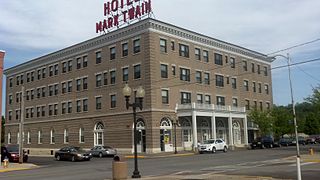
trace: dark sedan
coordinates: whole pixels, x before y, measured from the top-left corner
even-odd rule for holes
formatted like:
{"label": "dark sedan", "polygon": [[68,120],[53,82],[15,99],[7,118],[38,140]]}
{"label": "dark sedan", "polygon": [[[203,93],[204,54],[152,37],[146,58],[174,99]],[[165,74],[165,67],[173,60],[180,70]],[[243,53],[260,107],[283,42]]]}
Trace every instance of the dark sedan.
{"label": "dark sedan", "polygon": [[[8,158],[9,162],[19,162],[19,145],[17,144],[12,144],[5,146],[1,146],[1,161],[2,161],[6,158]],[[28,157],[27,153],[23,150],[23,162],[27,162],[28,161]]]}
{"label": "dark sedan", "polygon": [[96,156],[101,158],[102,157],[110,156],[112,157],[116,155],[117,154],[117,150],[109,146],[97,146],[93,147],[90,151],[90,154],[91,152],[92,156]]}
{"label": "dark sedan", "polygon": [[69,160],[74,162],[75,161],[80,161],[85,160],[89,161],[92,157],[91,153],[85,151],[81,148],[80,147],[68,146],[69,147],[64,147],[59,150],[55,152],[55,158],[57,161],[64,160]]}

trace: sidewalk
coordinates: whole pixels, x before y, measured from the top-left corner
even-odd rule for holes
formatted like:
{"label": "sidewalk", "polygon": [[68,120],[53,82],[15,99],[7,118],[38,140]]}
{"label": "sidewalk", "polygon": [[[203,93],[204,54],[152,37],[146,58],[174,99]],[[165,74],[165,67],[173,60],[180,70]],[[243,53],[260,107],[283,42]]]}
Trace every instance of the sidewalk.
{"label": "sidewalk", "polygon": [[20,164],[18,163],[14,163],[10,162],[8,165],[8,167],[6,168],[3,167],[3,164],[1,164],[0,169],[0,173],[4,172],[15,171],[22,170],[26,170],[35,168],[39,167],[39,166],[29,163],[24,163]]}

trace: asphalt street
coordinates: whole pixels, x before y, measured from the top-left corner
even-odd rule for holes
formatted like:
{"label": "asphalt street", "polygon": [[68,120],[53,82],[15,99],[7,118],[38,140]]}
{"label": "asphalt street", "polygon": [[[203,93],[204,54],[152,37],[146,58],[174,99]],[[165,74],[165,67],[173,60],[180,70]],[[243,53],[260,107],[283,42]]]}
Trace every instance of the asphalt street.
{"label": "asphalt street", "polygon": [[[236,175],[246,175],[263,176],[286,179],[295,179],[296,175],[295,146],[285,147],[269,149],[247,150],[228,151],[227,153],[219,152],[215,154],[198,154],[189,156],[167,157],[159,157],[139,159],[139,169],[142,177],[151,176],[168,175],[177,174],[186,176],[207,173],[213,173]],[[42,180],[44,179],[49,180],[53,179],[66,180],[72,180],[77,179],[81,180],[96,179],[112,179],[112,158],[94,158],[90,161],[79,162],[57,161],[50,157],[30,157],[30,162],[39,166],[39,168],[28,170],[0,173],[0,180],[19,180],[23,179]],[[314,162],[302,162],[302,179],[315,180],[320,178],[320,163]],[[128,159],[128,176],[132,175],[133,167],[133,159]],[[306,146],[301,146],[301,154],[307,154],[311,145]],[[312,145],[316,152],[320,153],[320,144]]]}

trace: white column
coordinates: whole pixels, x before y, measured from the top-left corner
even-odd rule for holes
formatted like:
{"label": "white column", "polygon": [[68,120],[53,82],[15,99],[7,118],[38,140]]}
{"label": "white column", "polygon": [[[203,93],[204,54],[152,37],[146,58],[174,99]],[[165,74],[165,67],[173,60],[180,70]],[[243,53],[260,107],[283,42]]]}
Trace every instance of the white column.
{"label": "white column", "polygon": [[195,151],[197,148],[198,141],[197,138],[197,126],[196,115],[197,117],[195,109],[195,103],[192,103],[192,123],[193,139],[193,150]]}
{"label": "white column", "polygon": [[232,117],[230,113],[228,120],[228,124],[229,134],[229,145],[231,148],[232,150],[233,146],[233,134],[232,121]]}
{"label": "white column", "polygon": [[213,139],[216,139],[216,124],[215,117],[215,113],[213,113],[211,117],[211,122],[212,136]]}
{"label": "white column", "polygon": [[247,121],[247,116],[245,113],[245,116],[243,120],[244,128],[244,139],[245,137],[244,144],[247,145],[248,145],[248,131],[247,124],[248,126]]}

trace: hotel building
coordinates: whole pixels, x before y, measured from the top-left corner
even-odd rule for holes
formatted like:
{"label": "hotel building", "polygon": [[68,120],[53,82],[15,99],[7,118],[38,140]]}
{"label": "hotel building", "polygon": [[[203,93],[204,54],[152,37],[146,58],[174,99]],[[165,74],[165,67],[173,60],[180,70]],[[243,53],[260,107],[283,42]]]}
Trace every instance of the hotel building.
{"label": "hotel building", "polygon": [[[223,138],[230,147],[239,147],[247,145],[256,135],[257,129],[247,118],[248,112],[251,108],[268,109],[272,106],[272,86],[270,68],[271,63],[266,55],[229,43],[150,18],[131,25],[32,60],[5,70],[6,80],[6,109],[5,140],[7,144],[19,143],[19,126],[21,118],[21,102],[24,101],[24,127],[23,138],[24,148],[28,149],[30,154],[50,154],[55,150],[68,145],[80,146],[87,149],[97,145],[106,145],[114,147],[124,153],[133,152],[133,117],[131,108],[127,111],[122,89],[127,82],[134,92],[141,85],[145,90],[146,94],[143,100],[143,109],[138,111],[137,117],[138,143],[138,151],[148,153],[166,152],[174,150],[175,133],[178,150],[190,150],[196,148],[198,141],[203,141],[210,138]],[[176,124],[177,132],[173,131]],[[133,95],[130,101],[134,101]]]}

